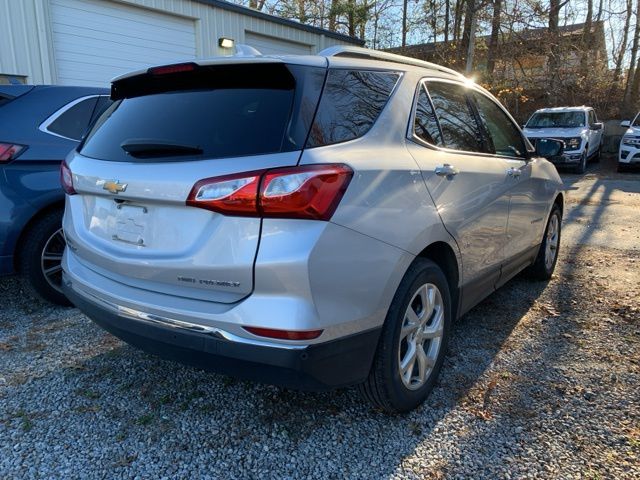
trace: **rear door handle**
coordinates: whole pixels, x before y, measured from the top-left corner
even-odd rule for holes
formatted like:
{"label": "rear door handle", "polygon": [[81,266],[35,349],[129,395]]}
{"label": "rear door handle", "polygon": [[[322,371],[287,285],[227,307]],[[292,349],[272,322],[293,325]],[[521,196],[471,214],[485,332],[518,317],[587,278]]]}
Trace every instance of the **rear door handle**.
{"label": "rear door handle", "polygon": [[519,178],[521,174],[521,170],[520,169],[516,167],[514,167],[507,169],[507,172],[506,172],[510,177]]}
{"label": "rear door handle", "polygon": [[441,176],[445,176],[447,177],[457,175],[460,171],[455,167],[449,164],[443,164],[445,165],[435,167],[435,171],[436,175]]}

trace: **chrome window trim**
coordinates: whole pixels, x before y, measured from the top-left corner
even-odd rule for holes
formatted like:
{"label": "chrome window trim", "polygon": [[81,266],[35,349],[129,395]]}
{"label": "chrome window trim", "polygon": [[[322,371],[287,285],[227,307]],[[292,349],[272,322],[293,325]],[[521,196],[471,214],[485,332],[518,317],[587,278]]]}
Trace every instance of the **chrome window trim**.
{"label": "chrome window trim", "polygon": [[77,98],[61,107],[46,119],[39,125],[38,129],[44,133],[76,142],[78,142],[82,139],[76,139],[69,137],[53,132],[48,129],[49,126],[68,110],[79,103],[87,99],[103,97],[108,97],[108,95],[93,94]]}
{"label": "chrome window trim", "polygon": [[[518,125],[502,105],[481,89],[477,85],[455,80],[436,77],[422,77],[415,88],[413,102],[407,129],[406,139],[421,146],[437,151],[450,154],[461,154],[465,155],[486,157],[498,159],[516,160],[526,162],[528,161],[526,157],[505,156],[487,152],[483,152],[459,150],[436,146],[429,143],[414,135],[414,126],[415,116],[420,89],[424,87],[431,103],[431,98],[426,83],[430,81],[434,82],[450,83],[460,85],[478,92],[497,104],[501,109],[516,126],[522,137],[525,145],[528,149],[530,143]],[[436,112],[436,118],[439,126],[439,120]],[[526,150],[531,154],[534,149],[530,150]]]}

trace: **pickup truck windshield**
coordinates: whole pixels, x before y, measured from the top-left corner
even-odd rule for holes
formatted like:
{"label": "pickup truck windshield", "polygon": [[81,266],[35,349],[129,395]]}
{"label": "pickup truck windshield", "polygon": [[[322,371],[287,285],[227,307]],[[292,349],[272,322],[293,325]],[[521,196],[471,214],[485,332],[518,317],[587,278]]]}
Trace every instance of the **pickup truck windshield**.
{"label": "pickup truck windshield", "polygon": [[580,111],[575,111],[573,112],[541,112],[533,114],[525,126],[528,128],[572,128],[585,126],[585,113]]}

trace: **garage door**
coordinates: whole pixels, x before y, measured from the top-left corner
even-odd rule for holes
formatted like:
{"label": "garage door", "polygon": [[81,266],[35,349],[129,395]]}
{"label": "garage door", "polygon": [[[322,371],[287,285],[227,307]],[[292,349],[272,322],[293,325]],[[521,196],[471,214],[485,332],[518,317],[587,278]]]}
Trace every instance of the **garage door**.
{"label": "garage door", "polygon": [[51,0],[51,9],[54,51],[59,84],[106,86],[114,76],[151,65],[195,58],[195,29],[193,20],[104,0]]}
{"label": "garage door", "polygon": [[263,35],[247,31],[245,33],[245,42],[246,44],[255,48],[265,55],[272,54],[312,54],[312,46],[307,44],[300,43]]}

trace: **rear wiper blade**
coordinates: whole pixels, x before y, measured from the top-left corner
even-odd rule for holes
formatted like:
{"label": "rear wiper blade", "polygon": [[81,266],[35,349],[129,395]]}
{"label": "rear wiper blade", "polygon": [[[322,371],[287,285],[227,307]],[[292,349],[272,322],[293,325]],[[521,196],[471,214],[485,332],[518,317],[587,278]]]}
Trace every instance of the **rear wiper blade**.
{"label": "rear wiper blade", "polygon": [[134,157],[166,157],[184,155],[198,155],[203,153],[203,149],[197,146],[181,144],[155,139],[127,139],[120,144],[121,148]]}

